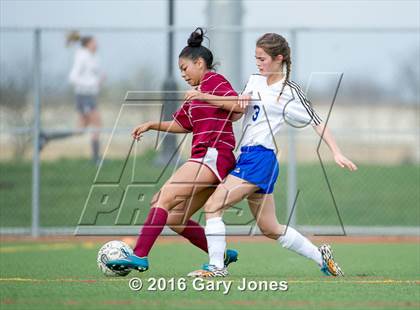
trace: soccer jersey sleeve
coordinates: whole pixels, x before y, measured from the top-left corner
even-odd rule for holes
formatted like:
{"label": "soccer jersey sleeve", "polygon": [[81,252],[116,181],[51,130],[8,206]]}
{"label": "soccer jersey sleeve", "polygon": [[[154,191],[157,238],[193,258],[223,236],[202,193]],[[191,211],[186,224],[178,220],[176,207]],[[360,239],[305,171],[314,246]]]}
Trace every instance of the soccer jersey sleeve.
{"label": "soccer jersey sleeve", "polygon": [[322,121],[319,116],[312,107],[310,101],[306,97],[304,93],[297,84],[288,84],[291,89],[292,97],[290,101],[289,100],[284,109],[284,114],[286,121],[292,124],[297,124],[297,126],[304,126],[310,124],[314,126],[319,125]]}
{"label": "soccer jersey sleeve", "polygon": [[193,127],[190,115],[189,114],[189,103],[185,102],[173,115],[174,120],[181,126],[185,129],[189,131],[193,131]]}

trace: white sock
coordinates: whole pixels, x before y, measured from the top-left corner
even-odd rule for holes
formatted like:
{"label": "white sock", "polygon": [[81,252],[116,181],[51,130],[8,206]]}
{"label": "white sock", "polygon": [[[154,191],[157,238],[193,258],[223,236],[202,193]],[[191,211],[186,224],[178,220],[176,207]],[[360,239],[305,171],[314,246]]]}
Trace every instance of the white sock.
{"label": "white sock", "polygon": [[293,251],[316,262],[320,266],[322,266],[322,256],[320,252],[316,246],[309,241],[309,240],[294,229],[292,227],[288,226],[285,234],[279,237],[278,241],[283,247]]}
{"label": "white sock", "polygon": [[219,268],[224,268],[224,256],[226,245],[226,241],[225,236],[226,230],[225,225],[221,217],[217,217],[207,220],[206,223],[205,232],[208,246],[209,264],[214,265]]}

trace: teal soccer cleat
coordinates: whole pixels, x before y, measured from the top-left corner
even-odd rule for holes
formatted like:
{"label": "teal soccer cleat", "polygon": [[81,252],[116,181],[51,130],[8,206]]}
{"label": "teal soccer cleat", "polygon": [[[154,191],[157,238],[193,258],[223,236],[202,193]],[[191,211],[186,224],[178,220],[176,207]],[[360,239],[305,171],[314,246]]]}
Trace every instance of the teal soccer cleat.
{"label": "teal soccer cleat", "polygon": [[114,271],[120,271],[129,269],[138,270],[139,272],[143,272],[147,270],[148,270],[149,266],[147,257],[139,257],[133,254],[131,255],[130,255],[125,258],[113,260],[108,261],[106,264],[107,267]]}
{"label": "teal soccer cleat", "polygon": [[227,249],[224,255],[224,266],[227,267],[232,263],[237,261],[238,259],[238,251],[233,249]]}

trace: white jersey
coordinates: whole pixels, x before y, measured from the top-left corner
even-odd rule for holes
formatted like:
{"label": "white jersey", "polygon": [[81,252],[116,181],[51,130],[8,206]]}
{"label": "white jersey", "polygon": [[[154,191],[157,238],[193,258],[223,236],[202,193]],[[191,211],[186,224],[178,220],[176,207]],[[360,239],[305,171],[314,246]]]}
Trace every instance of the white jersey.
{"label": "white jersey", "polygon": [[76,94],[85,95],[98,95],[99,90],[101,75],[99,68],[98,61],[97,57],[91,52],[86,48],[79,48],[75,54],[74,63],[69,76],[69,80],[74,87]]}
{"label": "white jersey", "polygon": [[[242,129],[241,146],[250,146],[261,145],[269,149],[275,150],[275,145],[273,138],[284,125],[290,125],[296,127],[303,127],[310,124],[317,125],[321,123],[321,119],[312,108],[304,93],[298,85],[291,81],[287,81],[282,92],[284,79],[267,86],[267,78],[258,74],[251,75],[245,88],[242,94],[251,94],[252,100],[246,109]],[[281,91],[281,96],[279,97]]]}

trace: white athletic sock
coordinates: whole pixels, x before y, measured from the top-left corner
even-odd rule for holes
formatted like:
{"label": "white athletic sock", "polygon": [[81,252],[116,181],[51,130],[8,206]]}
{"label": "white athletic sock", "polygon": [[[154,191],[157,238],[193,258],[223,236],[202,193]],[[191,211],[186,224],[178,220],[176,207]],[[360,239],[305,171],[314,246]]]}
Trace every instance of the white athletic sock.
{"label": "white athletic sock", "polygon": [[279,237],[278,241],[283,247],[293,251],[314,261],[320,266],[322,266],[322,256],[320,252],[316,246],[309,241],[309,240],[294,229],[292,227],[288,226],[285,234]]}
{"label": "white athletic sock", "polygon": [[206,222],[205,232],[207,241],[209,260],[210,258],[209,264],[214,265],[219,268],[224,268],[224,254],[226,246],[226,241],[225,236],[226,230],[225,225],[221,217],[216,217],[208,220]]}

